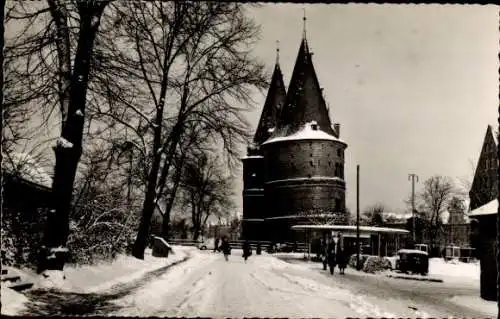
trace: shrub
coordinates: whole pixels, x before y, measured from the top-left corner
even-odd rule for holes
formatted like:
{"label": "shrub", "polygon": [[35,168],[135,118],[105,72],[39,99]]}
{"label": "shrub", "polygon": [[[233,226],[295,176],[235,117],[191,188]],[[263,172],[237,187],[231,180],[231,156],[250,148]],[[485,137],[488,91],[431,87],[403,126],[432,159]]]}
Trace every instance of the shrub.
{"label": "shrub", "polygon": [[363,266],[363,270],[364,272],[373,273],[386,270],[391,268],[391,266],[390,261],[384,258],[385,257],[373,256],[369,256],[366,260]]}

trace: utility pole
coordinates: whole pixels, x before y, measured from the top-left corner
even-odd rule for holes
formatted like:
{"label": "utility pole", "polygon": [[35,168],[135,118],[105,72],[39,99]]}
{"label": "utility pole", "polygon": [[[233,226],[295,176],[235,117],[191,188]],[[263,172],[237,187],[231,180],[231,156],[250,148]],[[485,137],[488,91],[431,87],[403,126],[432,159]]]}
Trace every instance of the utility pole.
{"label": "utility pole", "polygon": [[411,180],[412,184],[412,200],[411,198],[412,204],[412,218],[413,225],[412,227],[413,239],[414,245],[416,242],[416,234],[415,227],[416,229],[415,214],[415,179],[418,183],[418,176],[415,174],[413,173],[408,175],[408,180]]}
{"label": "utility pole", "polygon": [[357,165],[357,179],[356,206],[356,244],[357,242],[356,269],[359,271],[361,269],[360,264],[360,234],[359,225],[360,221],[359,204],[359,171],[360,167],[361,166]]}

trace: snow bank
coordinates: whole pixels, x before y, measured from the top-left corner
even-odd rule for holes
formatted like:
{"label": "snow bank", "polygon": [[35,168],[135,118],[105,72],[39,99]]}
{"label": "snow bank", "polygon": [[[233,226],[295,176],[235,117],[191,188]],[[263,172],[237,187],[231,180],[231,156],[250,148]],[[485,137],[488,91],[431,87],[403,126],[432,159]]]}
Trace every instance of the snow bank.
{"label": "snow bank", "polygon": [[442,277],[450,279],[459,280],[475,281],[479,282],[480,276],[480,268],[479,263],[475,262],[467,263],[451,261],[447,262],[440,258],[431,258],[429,261],[429,275]]}
{"label": "snow bank", "polygon": [[[35,284],[34,288],[39,287],[53,287],[67,292],[88,293],[102,292],[110,288],[115,285],[132,281],[140,278],[147,273],[176,262],[186,257],[189,249],[194,249],[191,247],[184,247],[174,246],[174,254],[170,254],[168,258],[158,258],[152,257],[150,248],[146,250],[144,260],[139,260],[132,256],[124,255],[119,255],[116,259],[111,262],[104,262],[93,265],[88,265],[80,266],[69,264],[64,268],[64,272],[51,273],[49,278],[44,278],[40,276]],[[52,277],[61,279],[64,275],[64,280],[53,281]]]}
{"label": "snow bank", "polygon": [[497,316],[498,309],[496,301],[487,301],[475,295],[475,296],[464,295],[462,296],[455,296],[449,299],[452,302],[458,305],[467,307],[467,308],[476,310],[477,311],[485,313],[486,317],[491,317],[492,318]]}
{"label": "snow bank", "polygon": [[25,303],[29,301],[24,295],[2,285],[1,288],[1,314],[4,315],[15,316],[20,314],[25,308]]}

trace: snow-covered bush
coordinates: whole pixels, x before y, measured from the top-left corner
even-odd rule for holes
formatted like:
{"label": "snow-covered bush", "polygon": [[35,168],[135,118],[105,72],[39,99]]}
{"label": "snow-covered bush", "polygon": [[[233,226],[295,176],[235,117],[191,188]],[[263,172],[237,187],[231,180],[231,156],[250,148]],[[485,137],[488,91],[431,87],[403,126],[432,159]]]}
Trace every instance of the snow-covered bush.
{"label": "snow-covered bush", "polygon": [[1,233],[2,264],[14,266],[18,267],[22,266],[30,268],[34,268],[37,262],[37,253],[43,238],[43,229],[45,225],[46,209],[35,209],[23,210],[11,209],[4,207],[3,211]]}
{"label": "snow-covered bush", "polygon": [[386,270],[391,268],[391,266],[390,261],[382,257],[376,256],[368,256],[365,262],[364,261],[363,270],[364,272],[373,273]]}
{"label": "snow-covered bush", "polygon": [[[351,255],[349,260],[348,265],[352,268],[356,268],[357,256],[358,255],[355,254]],[[369,255],[364,254],[360,254],[360,262],[361,268],[362,268],[366,260],[369,256]]]}
{"label": "snow-covered bush", "polygon": [[141,208],[139,197],[129,190],[127,183],[128,172],[122,168],[115,166],[109,159],[110,155],[103,151],[89,154],[90,161],[84,164],[83,174],[79,176],[75,186],[73,207],[70,217],[70,232],[67,244],[70,254],[68,262],[79,264],[91,264],[99,261],[112,259],[119,253],[125,253],[136,233],[137,218],[137,211]]}

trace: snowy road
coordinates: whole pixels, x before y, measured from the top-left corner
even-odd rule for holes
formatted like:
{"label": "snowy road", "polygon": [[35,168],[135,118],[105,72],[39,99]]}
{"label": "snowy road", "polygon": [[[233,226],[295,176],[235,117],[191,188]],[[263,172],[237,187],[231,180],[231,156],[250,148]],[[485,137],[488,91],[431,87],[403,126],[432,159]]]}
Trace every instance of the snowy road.
{"label": "snowy road", "polygon": [[458,304],[450,301],[450,297],[457,296],[470,303],[470,296],[478,296],[478,282],[468,284],[423,282],[388,278],[382,275],[372,275],[348,269],[345,276],[337,274],[332,276],[317,263],[306,263],[296,260],[283,261],[271,255],[252,256],[246,264],[241,257],[241,251],[235,250],[228,263],[220,254],[190,250],[187,256],[130,281],[115,285],[106,290],[82,293],[58,291],[34,290],[26,294],[30,298],[25,315],[98,315],[180,317],[285,317],[293,318],[314,317],[342,318],[349,317],[421,317],[445,318],[449,317],[484,318],[496,316],[496,307],[487,311],[476,305],[467,307],[462,303]]}
{"label": "snowy road", "polygon": [[227,263],[221,255],[208,252],[197,254],[185,263],[172,269],[154,281],[131,294],[113,302],[120,310],[111,314],[132,316],[241,317],[369,317],[487,317],[485,313],[457,306],[445,300],[453,295],[475,293],[472,288],[450,288],[436,283],[413,282],[356,274],[352,272],[344,276],[336,275],[332,277],[319,270],[311,269],[306,266],[287,263],[268,255],[254,256],[245,264],[239,252],[235,251]]}

